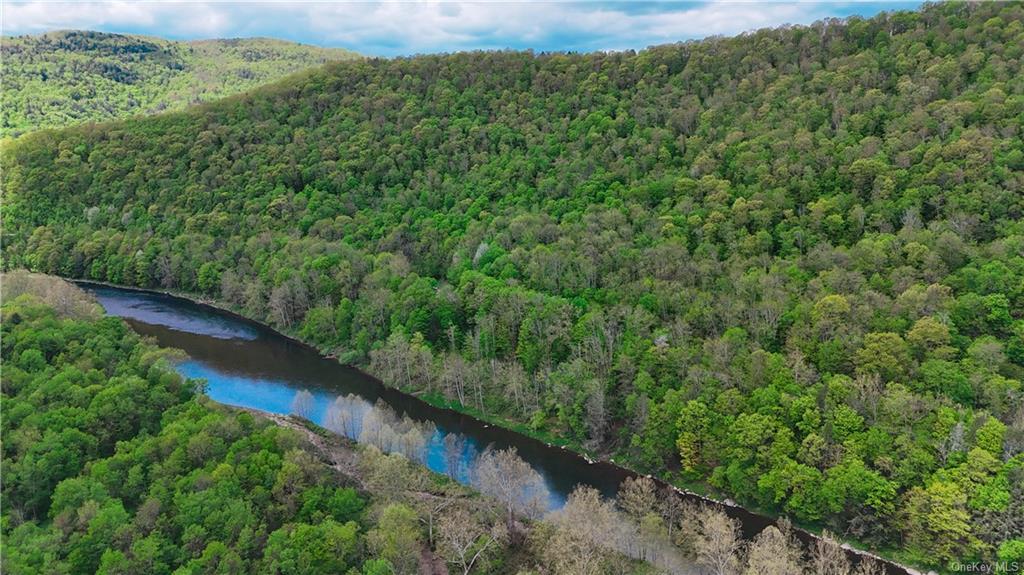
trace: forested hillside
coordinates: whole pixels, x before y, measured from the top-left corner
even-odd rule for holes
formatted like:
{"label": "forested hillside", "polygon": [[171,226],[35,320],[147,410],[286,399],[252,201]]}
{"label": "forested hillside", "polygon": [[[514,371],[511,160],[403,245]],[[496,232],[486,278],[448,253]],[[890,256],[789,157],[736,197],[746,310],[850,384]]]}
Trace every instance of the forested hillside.
{"label": "forested hillside", "polygon": [[172,110],[238,93],[303,69],[330,61],[355,58],[357,54],[344,50],[322,48],[263,38],[176,42],[158,38],[85,31],[63,31],[31,36],[4,36],[0,42],[0,56],[3,62],[2,97],[0,101],[0,136],[15,136],[35,129],[61,127],[90,121],[95,122]]}
{"label": "forested hillside", "polygon": [[751,506],[831,529],[919,565],[947,566],[952,560],[1020,558],[1024,528],[1024,140],[1024,4],[1016,3],[940,4],[871,18],[827,22],[628,52],[587,54],[473,53],[329,64],[314,73],[187,112],[27,136],[4,150],[4,265],[141,286],[178,289],[214,298],[369,368],[390,384],[558,438],[683,484],[723,494]]}

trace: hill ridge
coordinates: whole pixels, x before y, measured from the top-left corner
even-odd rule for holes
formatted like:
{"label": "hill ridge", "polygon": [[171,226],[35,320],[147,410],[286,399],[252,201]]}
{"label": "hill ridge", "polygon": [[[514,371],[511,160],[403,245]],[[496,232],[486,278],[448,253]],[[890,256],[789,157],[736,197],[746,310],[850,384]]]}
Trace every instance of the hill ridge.
{"label": "hill ridge", "polygon": [[34,35],[4,36],[0,42],[4,59],[4,90],[0,112],[0,136],[16,136],[39,128],[58,128],[81,123],[119,119],[133,115],[183,108],[192,103],[209,101],[241,92],[301,70],[334,60],[358,57],[354,52],[267,38],[243,38],[178,41],[153,36],[78,30],[63,30]]}

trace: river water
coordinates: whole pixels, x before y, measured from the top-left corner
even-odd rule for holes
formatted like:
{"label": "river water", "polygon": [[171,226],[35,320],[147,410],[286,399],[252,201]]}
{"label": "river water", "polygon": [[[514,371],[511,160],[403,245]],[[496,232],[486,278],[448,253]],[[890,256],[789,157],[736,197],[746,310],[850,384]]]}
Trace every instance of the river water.
{"label": "river water", "polygon": [[[373,425],[376,438],[382,425],[391,429],[389,444],[427,465],[431,469],[465,483],[470,481],[473,463],[483,448],[505,449],[511,447],[542,476],[547,490],[541,496],[550,510],[559,508],[578,483],[592,486],[608,497],[614,497],[621,482],[634,473],[610,463],[589,461],[577,454],[450,410],[437,408],[409,395],[386,387],[373,377],[320,355],[315,349],[237,315],[188,300],[154,292],[118,288],[82,282],[81,287],[92,293],[109,315],[123,317],[136,332],[154,337],[161,346],[182,349],[189,357],[175,365],[183,376],[206,380],[205,394],[220,403],[280,414],[292,413],[297,406],[308,419],[356,439],[367,440],[367,427]],[[745,537],[751,537],[772,522],[769,518],[735,507],[726,507],[728,514],[740,520]],[[402,430],[408,431],[413,420],[420,440],[401,442]],[[887,563],[887,575],[906,574],[906,570]],[[451,434],[459,441],[444,440]]]}

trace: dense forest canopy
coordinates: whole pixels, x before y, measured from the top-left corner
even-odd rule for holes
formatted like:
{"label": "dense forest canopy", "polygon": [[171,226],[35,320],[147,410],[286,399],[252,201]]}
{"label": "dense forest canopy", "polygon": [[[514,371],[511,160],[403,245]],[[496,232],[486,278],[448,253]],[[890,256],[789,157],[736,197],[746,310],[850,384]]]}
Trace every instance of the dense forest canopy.
{"label": "dense forest canopy", "polygon": [[677,482],[722,493],[753,506],[832,529],[917,564],[943,566],[955,560],[1017,558],[1024,554],[1024,222],[1024,5],[1018,2],[928,5],[916,12],[897,12],[626,52],[583,54],[492,52],[336,63],[254,92],[179,113],[26,136],[4,150],[4,265],[141,286],[176,289],[212,297],[371,369],[388,383],[567,441]]}
{"label": "dense forest canopy", "polygon": [[180,42],[151,37],[84,31],[62,31],[30,36],[4,36],[0,42],[0,54],[3,60],[3,87],[0,110],[0,136],[20,134],[42,128],[53,128],[92,121],[101,121],[182,108],[190,104],[212,100],[244,91],[300,70],[335,60],[356,58],[356,54],[342,49],[328,49],[263,38]]}

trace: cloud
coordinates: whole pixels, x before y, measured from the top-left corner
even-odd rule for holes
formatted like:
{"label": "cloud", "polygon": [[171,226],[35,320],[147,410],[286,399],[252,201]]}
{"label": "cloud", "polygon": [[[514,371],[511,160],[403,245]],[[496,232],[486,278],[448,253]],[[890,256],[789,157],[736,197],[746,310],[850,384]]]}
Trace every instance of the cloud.
{"label": "cloud", "polygon": [[137,2],[124,0],[103,2],[4,2],[2,22],[4,34],[35,33],[61,29],[84,29],[127,32],[143,32],[158,35],[195,35],[199,37],[224,34],[230,30],[232,22],[224,6],[213,3],[183,2]]}
{"label": "cloud", "polygon": [[642,12],[632,12],[625,6],[572,3],[466,3],[456,4],[423,2],[379,4],[369,8],[354,4],[306,5],[309,26],[324,38],[354,46],[375,46],[385,40],[388,45],[406,46],[408,52],[475,48],[534,47],[540,49],[559,48],[581,50],[634,47],[641,48],[651,44],[670,42],[715,34],[734,34],[755,28],[806,20],[807,8],[792,4],[751,5],[719,2],[693,5],[673,4]]}
{"label": "cloud", "polygon": [[165,2],[149,1],[67,2],[40,1],[4,2],[2,22],[4,34],[19,34],[71,28],[146,34],[183,39],[264,35],[315,44],[347,47],[366,54],[393,55],[472,49],[521,48],[582,51],[635,48],[714,35],[731,35],[763,27],[811,22],[827,16],[870,15],[884,9],[915,7],[917,3],[892,4],[804,2],[753,3],[720,1],[674,3],[614,2],[449,2],[427,1],[403,2]]}

